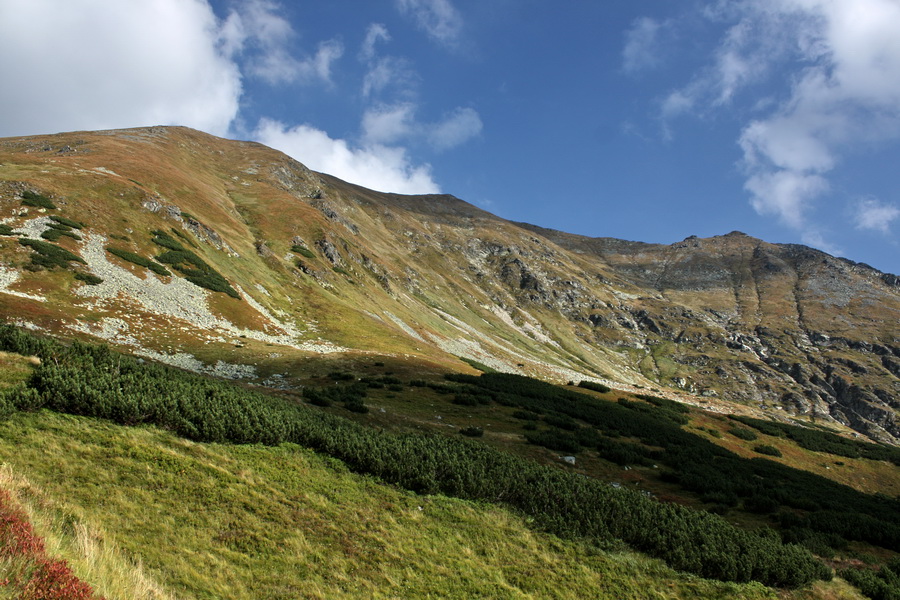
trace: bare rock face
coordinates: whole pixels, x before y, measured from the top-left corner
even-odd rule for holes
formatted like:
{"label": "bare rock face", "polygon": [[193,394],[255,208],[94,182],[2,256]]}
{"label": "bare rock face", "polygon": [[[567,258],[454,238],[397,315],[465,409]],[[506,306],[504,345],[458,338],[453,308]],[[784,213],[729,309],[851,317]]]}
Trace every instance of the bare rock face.
{"label": "bare rock face", "polygon": [[321,239],[315,243],[322,253],[333,266],[340,267],[345,264],[337,249],[333,243],[327,239]]}

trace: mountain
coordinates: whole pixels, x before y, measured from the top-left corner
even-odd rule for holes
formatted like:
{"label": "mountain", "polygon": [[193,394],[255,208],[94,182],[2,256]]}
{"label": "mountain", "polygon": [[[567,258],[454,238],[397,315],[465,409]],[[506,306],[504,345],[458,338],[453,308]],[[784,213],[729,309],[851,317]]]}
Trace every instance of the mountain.
{"label": "mountain", "polygon": [[449,195],[409,196],[375,192],[320,174],[271,149],[173,126],[0,139],[0,581],[8,593],[40,598],[39,585],[114,598],[223,597],[583,597],[888,598],[900,582],[900,493],[898,431],[898,277],[805,247],[767,243],[739,233],[666,245],[583,237],[507,221]]}
{"label": "mountain", "polygon": [[[738,233],[665,245],[579,236],[507,221],[449,195],[407,196],[375,192],[310,170],[283,154],[255,143],[225,140],[178,126],[1,139],[0,149],[0,314],[16,324],[57,334],[101,338],[136,354],[186,368],[286,390],[300,387],[310,372],[379,355],[421,369],[471,371],[469,364],[556,381],[594,381],[626,391],[651,390],[654,394],[721,411],[816,423],[895,444],[900,436],[900,278],[802,246],[769,243]],[[60,258],[55,247],[73,253]]]}

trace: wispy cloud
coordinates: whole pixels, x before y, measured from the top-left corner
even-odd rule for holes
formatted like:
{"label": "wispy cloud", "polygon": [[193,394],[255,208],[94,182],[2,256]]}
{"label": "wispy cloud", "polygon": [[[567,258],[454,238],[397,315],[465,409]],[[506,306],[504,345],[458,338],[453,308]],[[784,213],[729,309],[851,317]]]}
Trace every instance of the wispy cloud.
{"label": "wispy cloud", "polygon": [[437,122],[422,122],[416,117],[417,105],[408,102],[394,105],[381,105],[371,108],[365,112],[362,122],[363,140],[371,144],[389,144],[408,141],[416,142],[423,141],[438,151],[447,150],[461,145],[480,134],[483,128],[483,124],[477,111],[471,108],[458,107]]}
{"label": "wispy cloud", "polygon": [[900,209],[895,205],[883,202],[875,198],[865,198],[857,201],[854,207],[854,221],[856,229],[877,231],[883,234],[889,234],[892,222],[900,218]]}
{"label": "wispy cloud", "polygon": [[372,23],[367,29],[366,35],[360,50],[359,55],[360,61],[368,61],[373,59],[376,53],[376,44],[379,42],[389,42],[391,37],[386,26],[380,23]]}
{"label": "wispy cloud", "polygon": [[659,54],[659,34],[662,26],[660,22],[648,17],[643,17],[635,21],[632,26],[625,34],[625,42],[622,52],[622,68],[626,73],[633,74],[658,66],[661,62]]}
{"label": "wispy cloud", "polygon": [[332,64],[342,57],[344,50],[342,42],[336,39],[320,42],[314,55],[297,56],[292,47],[297,35],[289,21],[280,15],[281,6],[270,0],[245,0],[230,13],[222,29],[224,46],[231,55],[244,63],[244,70],[250,75],[258,77],[271,84],[318,81],[331,83]]}
{"label": "wispy cloud", "polygon": [[464,21],[461,14],[449,0],[397,0],[396,4],[402,14],[410,16],[415,22],[418,28],[426,32],[430,38],[446,46],[455,46],[459,41],[463,28]]}
{"label": "wispy cloud", "polygon": [[[771,214],[808,237],[827,244],[811,219],[817,201],[833,190],[827,178],[848,154],[884,141],[900,139],[900,35],[900,4],[893,0],[855,0],[851,3],[826,0],[750,0],[718,3],[706,15],[721,22],[730,22],[709,64],[682,88],[671,92],[661,105],[665,133],[672,130],[671,120],[686,113],[706,113],[730,106],[737,97],[764,83],[771,84],[774,75],[791,83],[785,94],[762,96],[750,102],[757,116],[744,125],[738,140],[743,156],[741,163],[753,207],[761,214]],[[857,225],[877,229],[868,215],[897,218],[876,200],[861,204]]]}
{"label": "wispy cloud", "polygon": [[471,108],[458,107],[442,120],[429,126],[427,133],[427,139],[436,150],[447,150],[461,145],[480,134],[483,127],[482,121],[477,111]]}

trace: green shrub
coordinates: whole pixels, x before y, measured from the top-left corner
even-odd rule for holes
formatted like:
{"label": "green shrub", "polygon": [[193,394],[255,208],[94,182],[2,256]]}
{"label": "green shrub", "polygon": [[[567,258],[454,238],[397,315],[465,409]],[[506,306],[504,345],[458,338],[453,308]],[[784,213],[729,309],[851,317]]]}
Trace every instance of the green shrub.
{"label": "green shrub", "polygon": [[336,273],[349,277],[352,275],[347,270],[343,268],[338,266],[334,266],[332,270]]}
{"label": "green shrub", "polygon": [[76,229],[83,229],[85,225],[76,221],[60,216],[56,215],[52,215],[48,218],[61,225]]}
{"label": "green shrub", "polygon": [[732,415],[729,418],[754,428],[763,433],[769,435],[789,438],[805,449],[820,452],[825,452],[849,458],[856,458],[860,457],[876,460],[887,460],[900,467],[900,448],[845,438],[829,431],[824,431],[816,429],[741,416]]}
{"label": "green shrub", "polygon": [[[222,292],[234,298],[239,299],[239,294],[231,286],[229,282],[199,257],[190,250],[170,250],[155,258],[160,262],[171,265],[174,269],[182,273],[189,282],[212,291]],[[157,236],[154,241],[164,238]]]}
{"label": "green shrub", "polygon": [[345,408],[350,411],[361,414],[365,414],[369,412],[369,408],[364,404],[360,402],[349,402],[345,404]]}
{"label": "green shrub", "polygon": [[497,373],[497,370],[482,363],[481,362],[463,357],[458,357],[465,363],[479,371],[486,373]]}
{"label": "green shrub", "polygon": [[22,193],[22,205],[51,209],[56,209],[57,207],[50,199],[42,194],[27,190]]}
{"label": "green shrub", "polygon": [[46,240],[55,242],[59,240],[61,236],[66,236],[81,242],[81,237],[72,231],[54,228],[51,228],[44,231],[40,234],[42,238],[46,239]]}
{"label": "green shrub", "polygon": [[11,236],[15,235],[14,230],[9,226],[5,224],[0,224],[0,235],[7,236]]}
{"label": "green shrub", "polygon": [[333,371],[328,374],[328,378],[329,378],[335,381],[351,381],[355,379],[354,375],[344,372],[337,371]]}
{"label": "green shrub", "polygon": [[578,387],[602,393],[607,393],[611,391],[611,388],[603,384],[595,382],[587,381],[581,381],[578,383]]}
{"label": "green shrub", "polygon": [[106,247],[107,252],[134,264],[147,268],[161,276],[169,276],[172,274],[161,265],[130,251],[113,247]]}
{"label": "green shrub", "polygon": [[20,238],[18,243],[31,248],[34,252],[31,259],[33,264],[51,269],[55,267],[68,268],[70,262],[75,262],[86,263],[82,258],[67,250],[53,244],[27,238]]}
{"label": "green shrub", "polygon": [[472,426],[460,429],[460,434],[470,437],[482,437],[484,434],[483,428]]}
{"label": "green shrub", "polygon": [[564,452],[575,454],[581,450],[581,446],[578,442],[576,438],[572,433],[556,429],[536,431],[530,431],[524,435],[529,443],[545,447],[549,449]]}
{"label": "green shrub", "polygon": [[456,394],[452,400],[452,403],[456,405],[467,406],[477,406],[479,403],[476,397],[468,394]]}
{"label": "green shrub", "polygon": [[170,250],[179,251],[185,251],[184,246],[173,238],[166,232],[159,230],[154,230],[151,232],[153,236],[151,241],[156,244]]}
{"label": "green shrub", "polygon": [[758,435],[753,431],[749,429],[741,427],[732,427],[728,429],[728,433],[740,439],[747,441],[754,441],[758,439]]}
{"label": "green shrub", "polygon": [[85,282],[88,285],[98,285],[105,281],[101,278],[92,274],[79,271],[75,275],[75,279]]}
{"label": "green shrub", "polygon": [[150,261],[147,267],[148,269],[161,276],[171,276],[171,274],[166,268],[159,264],[155,262]]}
{"label": "green shrub", "polygon": [[883,567],[878,572],[868,569],[847,568],[839,571],[837,574],[856,587],[865,595],[873,600],[900,600],[900,563],[896,559]]}
{"label": "green shrub", "polygon": [[753,450],[758,453],[775,457],[781,457],[782,455],[779,449],[773,446],[764,444],[758,444],[753,447]]}
{"label": "green shrub", "polygon": [[170,228],[171,232],[188,244],[194,248],[199,248],[190,238],[180,231],[173,227]]}
{"label": "green shrub", "polygon": [[305,247],[300,245],[291,245],[291,251],[307,258],[312,259],[317,257],[312,251]]}
{"label": "green shrub", "polygon": [[570,431],[574,431],[578,429],[578,424],[570,417],[562,415],[551,414],[544,417],[544,421],[549,425]]}

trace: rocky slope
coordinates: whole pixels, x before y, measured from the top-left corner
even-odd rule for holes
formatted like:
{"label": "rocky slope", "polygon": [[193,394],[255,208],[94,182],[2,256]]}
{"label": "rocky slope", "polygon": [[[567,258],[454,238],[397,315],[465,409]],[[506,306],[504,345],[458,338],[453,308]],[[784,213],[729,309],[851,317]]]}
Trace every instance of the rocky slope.
{"label": "rocky slope", "polygon": [[[437,369],[466,369],[459,356],[503,370],[562,380],[594,379],[627,389],[639,386],[708,406],[733,402],[783,418],[813,419],[892,442],[900,438],[897,410],[900,390],[900,279],[802,246],[771,244],[738,233],[665,245],[576,236],[503,220],[451,196],[404,196],[374,192],[310,170],[282,154],[257,144],[224,140],[183,128],[145,128],[0,140],[0,221],[10,233],[0,236],[0,313],[8,320],[57,333],[99,336],[144,355],[190,368],[286,388],[296,385],[312,357],[324,354],[343,361],[374,354]],[[192,284],[187,263],[169,263],[167,276],[108,252],[107,247],[130,252],[148,261],[174,248],[167,239],[194,255],[229,284],[235,297]],[[60,218],[81,224],[54,242],[85,261],[49,269],[34,262],[35,249],[18,242],[60,228]],[[83,280],[90,274],[104,280],[94,286]],[[35,197],[51,202],[45,207],[26,200]]]}

